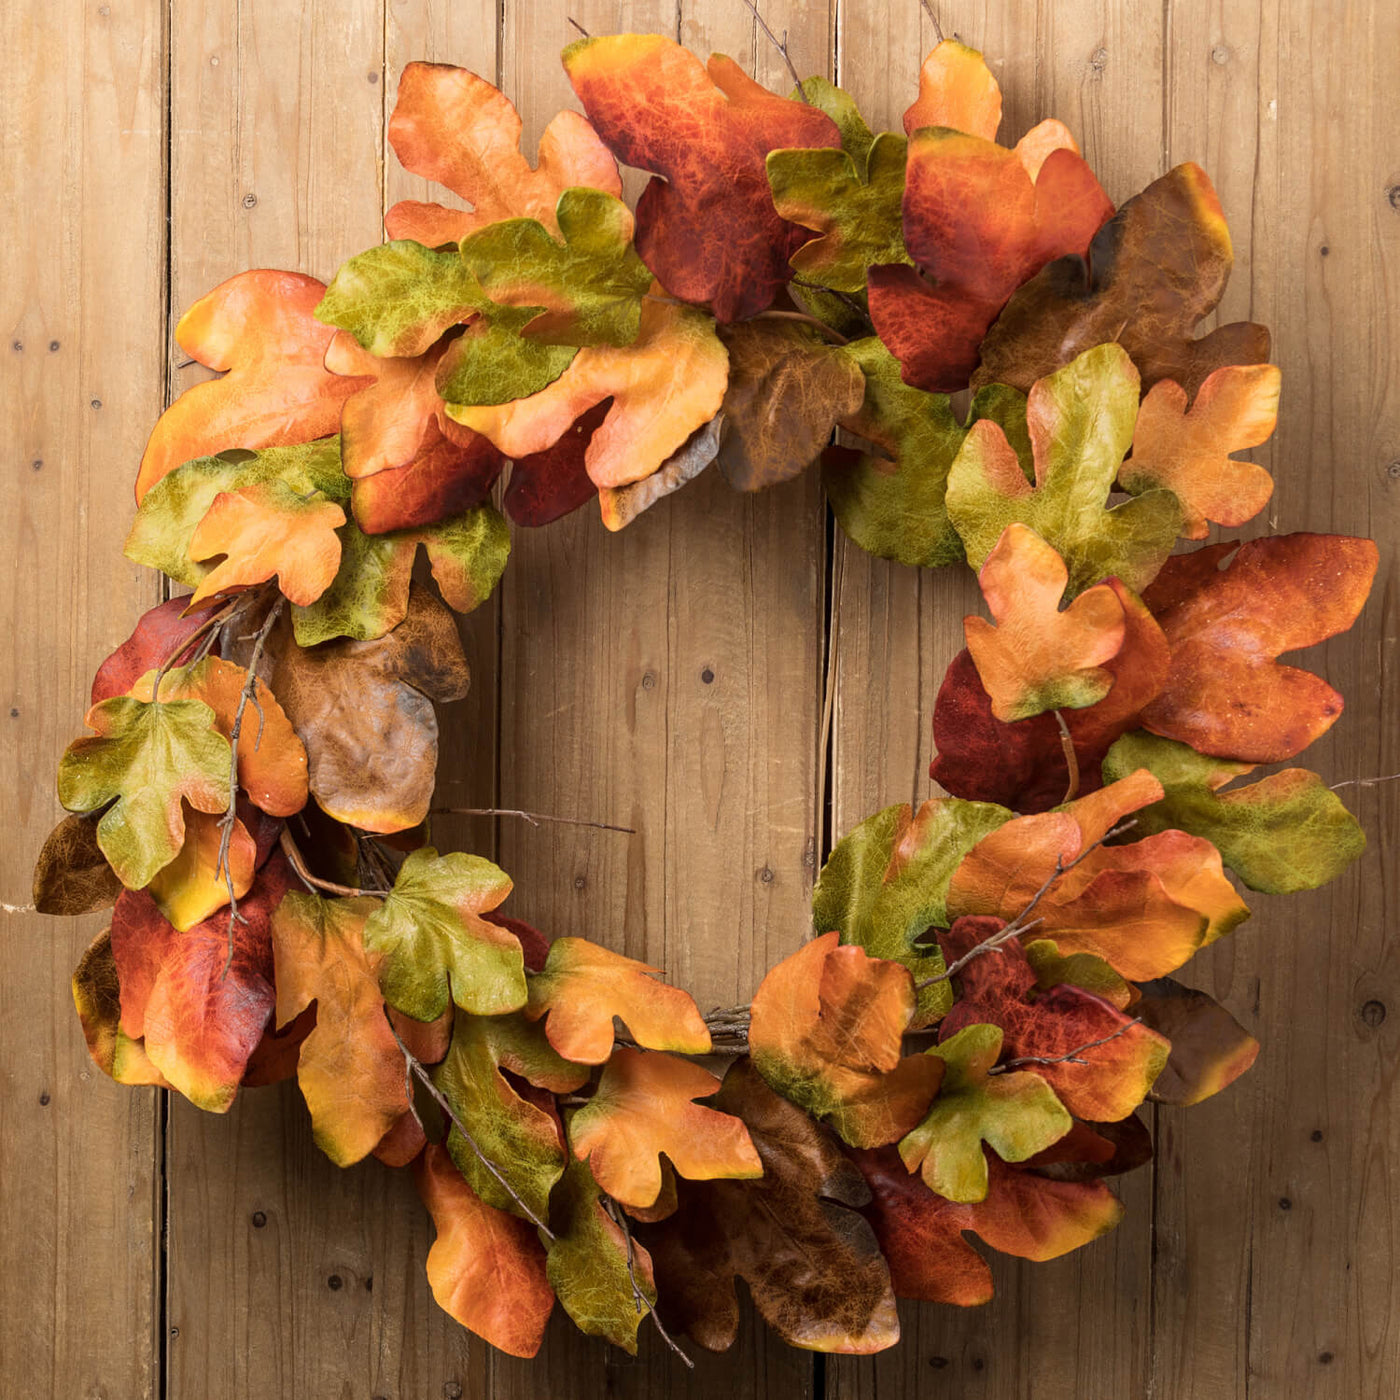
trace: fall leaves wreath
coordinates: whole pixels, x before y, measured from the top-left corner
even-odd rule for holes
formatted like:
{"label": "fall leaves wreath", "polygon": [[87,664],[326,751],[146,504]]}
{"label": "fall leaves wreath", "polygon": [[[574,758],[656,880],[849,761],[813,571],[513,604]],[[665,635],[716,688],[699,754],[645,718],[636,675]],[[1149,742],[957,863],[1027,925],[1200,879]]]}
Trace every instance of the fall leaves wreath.
{"label": "fall leaves wreath", "polygon": [[[458,194],[470,209],[407,201],[388,211],[389,241],[349,259],[327,286],[303,274],[252,270],[223,283],[182,317],[179,345],[221,376],[187,391],[160,417],[141,462],[127,555],[192,591],[152,609],[96,674],[87,726],[58,769],[64,819],[38,859],[35,903],[56,914],[115,908],[72,981],[91,1056],[119,1083],[159,1085],[223,1112],[241,1087],[296,1076],[320,1146],[335,1162],[410,1163],[437,1230],[427,1274],[441,1307],[499,1349],[532,1356],[556,1300],[583,1331],[635,1352],[640,1324],[720,1350],[736,1337],[740,1277],[765,1320],[793,1346],[870,1353],[897,1342],[896,1296],[972,1305],[991,1296],[990,1273],[969,1232],[993,1249],[1044,1261],[1094,1239],[1122,1214],[1104,1180],[1151,1157],[1141,1103],[1195,1104],[1249,1068],[1259,1047],[1222,1007],[1171,974],[1249,915],[1238,890],[1310,889],[1340,872],[1365,845],[1358,823],[1317,775],[1294,767],[1236,785],[1253,767],[1289,761],[1339,717],[1343,701],[1321,678],[1276,660],[1351,626],[1377,567],[1370,541],[1308,533],[1173,550],[1259,513],[1273,485],[1264,469],[1231,456],[1271,434],[1280,386],[1263,327],[1235,323],[1195,338],[1231,271],[1231,241],[1210,180],[1193,164],[1175,168],[1115,210],[1059,121],[999,146],[1000,91],[979,53],[948,41],[929,54],[901,133],[871,133],[847,94],[820,78],[772,95],[723,55],[700,60],[664,36],[617,35],[572,43],[562,60],[585,112],[554,117],[530,166],[516,109],[489,82],[460,69],[414,62],[405,70],[389,136],[404,166]],[[813,939],[767,974],[750,1007],[706,1015],[650,968],[580,938],[549,939],[502,912],[511,879],[485,858],[428,844],[439,704],[462,697],[468,677],[453,619],[491,594],[517,527],[541,526],[594,500],[613,530],[712,466],[743,491],[780,483],[818,461],[839,526],[864,550],[920,568],[969,562],[991,618],[971,617],[933,713],[942,797],[873,814],[838,841],[815,886]],[[619,162],[651,174],[634,212],[620,198]],[[437,591],[411,577],[421,546]],[[689,1057],[728,1056],[722,1079]]]}

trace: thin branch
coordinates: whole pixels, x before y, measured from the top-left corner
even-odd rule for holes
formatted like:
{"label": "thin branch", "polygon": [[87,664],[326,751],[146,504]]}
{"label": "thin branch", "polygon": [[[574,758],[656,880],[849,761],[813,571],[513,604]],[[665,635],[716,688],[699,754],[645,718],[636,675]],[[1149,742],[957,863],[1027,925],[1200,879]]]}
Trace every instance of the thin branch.
{"label": "thin branch", "polygon": [[689,1369],[694,1369],[694,1363],[664,1327],[654,1305],[637,1283],[634,1264],[634,1245],[625,1212],[612,1197],[603,1195],[604,1208],[623,1234],[626,1245],[626,1259],[629,1279],[637,1312],[640,1317],[643,1306],[647,1309],[658,1332],[668,1347],[679,1356]]}
{"label": "thin branch", "polygon": [[553,1243],[557,1238],[545,1222],[541,1221],[509,1183],[499,1169],[483,1152],[469,1131],[457,1116],[450,1102],[434,1082],[429,1071],[408,1048],[401,1037],[386,1006],[385,1017],[394,1038],[405,1059],[408,1073],[417,1078],[432,1097],[448,1120],[476,1155],[478,1159],[533,1224]]}
{"label": "thin branch", "polygon": [[1068,803],[1078,795],[1080,786],[1080,771],[1072,735],[1060,710],[1056,708],[1053,713],[1060,729],[1060,740],[1068,771],[1068,784],[1065,796],[1061,801]]}
{"label": "thin branch", "polygon": [[989,1075],[1004,1073],[1024,1065],[1050,1065],[1059,1063],[1088,1064],[1082,1057],[1084,1052],[1109,1043],[1125,1033],[1134,1026],[1142,1023],[1141,1017],[1134,1017],[1104,1037],[1082,1044],[1060,1056],[1024,1056],[1011,1059],[988,1070]]}
{"label": "thin branch", "polygon": [[833,344],[846,345],[850,343],[848,338],[816,317],[803,312],[771,309],[757,313],[753,319],[779,319],[809,324],[820,330]]}
{"label": "thin branch", "polygon": [[[844,582],[846,552],[844,546],[837,550],[832,582],[832,595],[827,662],[819,736],[817,798],[818,804],[825,804],[829,743],[834,711],[836,688],[836,677],[839,660],[840,619]],[[821,834],[819,821],[818,840]]]}
{"label": "thin branch", "polygon": [[538,813],[517,809],[449,807],[437,807],[430,809],[433,815],[500,816],[523,819],[533,827],[545,822],[579,826],[636,835],[636,828],[584,819]]}
{"label": "thin branch", "polygon": [[936,39],[940,43],[944,41],[944,36],[941,26],[929,0],[921,0],[922,6],[933,28]]}
{"label": "thin branch", "polygon": [[782,38],[778,38],[762,16],[755,0],[743,0],[744,5],[749,9],[757,23],[782,56],[802,101],[810,106],[810,100],[806,95],[802,80],[791,57],[788,46],[788,31],[784,30]]}
{"label": "thin branch", "polygon": [[584,26],[571,16],[566,16],[567,23],[572,26],[575,30],[587,40],[592,37],[588,30],[584,28]]}
{"label": "thin branch", "polygon": [[262,708],[256,697],[257,669],[269,635],[282,610],[285,600],[278,595],[260,629],[250,657],[246,681],[240,693],[230,735],[229,806],[220,821],[221,838],[215,871],[216,880],[222,872],[229,899],[229,919],[227,937],[227,954],[221,978],[227,977],[234,955],[235,924],[247,922],[239,913],[231,866],[230,852],[234,829],[237,824],[238,772],[238,751],[243,719],[247,705],[253,703],[260,717],[258,733],[254,741],[254,751],[259,746],[262,734]]}
{"label": "thin branch", "polygon": [[373,896],[383,898],[386,892],[381,890],[357,888],[322,879],[311,873],[288,828],[284,825],[280,837],[280,845],[295,873],[310,888],[345,897]]}
{"label": "thin branch", "polygon": [[1369,787],[1393,781],[1400,780],[1400,773],[1374,777],[1350,779],[1331,785],[1329,790],[1335,791],[1344,787],[1353,786]]}
{"label": "thin branch", "polygon": [[1042,899],[1061,878],[1075,868],[1105,842],[1134,828],[1137,824],[1135,819],[1124,822],[1109,830],[1081,851],[1073,860],[1066,864],[1061,856],[1057,856],[1054,869],[1028,903],[1012,921],[948,965],[944,972],[916,984],[916,990],[921,990],[951,978],[976,957],[999,950],[1030,929],[1039,925],[1043,920],[1029,917]]}
{"label": "thin branch", "polygon": [[152,685],[152,701],[158,701],[160,688],[166,674],[176,663],[201,637],[207,634],[206,641],[215,636],[218,626],[231,618],[241,607],[231,600],[212,610],[202,622],[182,639],[157,668]]}

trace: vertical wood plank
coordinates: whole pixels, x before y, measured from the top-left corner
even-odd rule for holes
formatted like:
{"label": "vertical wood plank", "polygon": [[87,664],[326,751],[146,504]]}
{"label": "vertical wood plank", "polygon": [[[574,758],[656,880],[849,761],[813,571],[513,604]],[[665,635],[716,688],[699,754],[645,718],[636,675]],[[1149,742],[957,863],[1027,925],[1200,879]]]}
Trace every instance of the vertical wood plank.
{"label": "vertical wood plank", "polygon": [[[898,1350],[868,1359],[833,1358],[828,1367],[828,1395],[845,1399],[922,1393],[932,1372],[942,1384],[979,1400],[1009,1400],[1027,1395],[1095,1400],[1142,1394],[1146,1385],[1151,1291],[1151,1177],[1144,1171],[1115,1184],[1128,1213],[1110,1238],[1049,1265],[993,1257],[996,1299],[982,1310],[902,1304],[903,1339]],[[838,837],[866,815],[895,801],[922,800],[937,791],[929,779],[932,708],[945,668],[963,644],[962,617],[983,608],[970,570],[916,571],[869,558],[840,541],[838,563],[840,587],[839,656],[833,743],[833,830]],[[1110,196],[1120,202],[1159,172],[1162,151],[1161,14],[1114,0],[1073,7],[1021,0],[936,5],[943,32],[983,50],[1003,89],[1006,107],[1000,137],[1009,143],[1045,115],[1061,117],[1074,131]],[[917,89],[917,67],[936,38],[916,7],[891,7],[887,17],[846,5],[838,38],[839,78],[873,124],[896,130]]]}
{"label": "vertical wood plank", "polygon": [[[1250,896],[1255,919],[1191,967],[1192,979],[1224,1001],[1264,1042],[1255,1069],[1224,1096],[1187,1113],[1160,1113],[1155,1392],[1190,1399],[1228,1395],[1389,1396],[1400,1383],[1400,1347],[1394,1327],[1397,1240],[1391,1203],[1397,1131],[1393,1099],[1397,1055],[1394,843],[1400,802],[1394,783],[1341,790],[1367,829],[1371,850],[1355,868],[1322,892],[1283,899]],[[1400,40],[1400,14],[1383,3],[1329,8],[1271,0],[1250,13],[1228,5],[1174,6],[1171,13],[1168,126],[1171,159],[1207,159],[1231,221],[1237,269],[1222,315],[1270,323],[1285,387],[1270,463],[1277,485],[1267,516],[1245,533],[1327,530],[1375,536],[1382,563],[1369,607],[1355,631],[1299,658],[1344,691],[1348,710],[1329,735],[1297,760],[1333,782],[1396,772],[1396,545],[1400,522],[1400,414],[1396,398],[1400,194],[1400,117],[1383,94]]]}
{"label": "vertical wood plank", "polygon": [[[21,0],[4,11],[12,58],[0,71],[0,181],[19,240],[0,275],[0,530],[7,567],[4,595],[7,641],[0,663],[9,830],[0,857],[0,897],[16,907],[28,904],[33,860],[60,813],[53,774],[63,746],[80,734],[93,670],[158,596],[155,579],[120,558],[136,465],[163,392],[166,53],[160,3],[57,5]],[[28,1396],[156,1396],[159,1384],[157,1277],[160,1129],[157,1093],[114,1086],[89,1060],[67,988],[76,960],[104,923],[100,916],[64,921],[3,912],[7,954],[0,990],[0,1035],[6,1047],[0,1118],[0,1390]]]}
{"label": "vertical wood plank", "polygon": [[[312,1145],[306,1113],[294,1084],[243,1093],[225,1118],[200,1113],[172,1095],[169,1135],[169,1395],[172,1400],[324,1396],[358,1400],[440,1396],[455,1385],[467,1397],[486,1394],[485,1350],[435,1308],[422,1271],[431,1229],[407,1175],[370,1163],[339,1171]],[[270,0],[186,0],[173,11],[172,304],[181,309],[222,279],[249,266],[287,267],[328,278],[344,258],[380,240],[385,189],[382,172],[386,26],[382,0],[322,0],[294,10]],[[186,370],[178,388],[201,372]]]}
{"label": "vertical wood plank", "polygon": [[[658,966],[706,1007],[747,1002],[767,968],[808,936],[816,847],[816,757],[822,645],[823,525],[814,473],[775,492],[740,498],[712,471],[611,537],[591,509],[539,532],[519,531],[503,594],[502,803],[635,826],[633,837],[565,828],[503,829],[502,863],[515,877],[522,915],[552,934],[583,935]],[[594,35],[635,30],[676,35],[702,55],[720,48],[785,88],[790,81],[777,55],[759,49],[752,17],[738,0],[677,8],[673,0],[552,2],[506,6],[502,83],[520,107],[531,141],[560,106],[577,106],[557,60],[559,49],[575,36],[568,15]],[[802,1396],[810,1390],[811,1361],[772,1343],[747,1315],[740,1340],[725,1357],[697,1356],[697,1371],[687,1374],[646,1327],[639,1364],[627,1365],[573,1334],[566,1320],[557,1318],[541,1358],[527,1366],[497,1359],[500,1395],[713,1394]],[[764,13],[813,72],[827,70],[827,6],[767,6]],[[632,173],[626,190],[633,198],[645,181]]]}

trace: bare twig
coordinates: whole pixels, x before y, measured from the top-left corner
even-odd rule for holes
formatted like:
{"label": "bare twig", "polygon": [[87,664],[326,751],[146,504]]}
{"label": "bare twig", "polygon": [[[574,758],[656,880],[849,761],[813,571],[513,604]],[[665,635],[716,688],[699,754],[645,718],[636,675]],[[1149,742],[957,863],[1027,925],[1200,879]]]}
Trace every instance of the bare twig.
{"label": "bare twig", "polygon": [[1134,1017],[1104,1037],[1082,1044],[1060,1056],[1024,1056],[1011,1059],[988,1070],[989,1075],[1004,1073],[1024,1065],[1050,1065],[1059,1063],[1088,1064],[1082,1057],[1084,1052],[1109,1043],[1125,1033],[1132,1027],[1142,1023],[1140,1017]]}
{"label": "bare twig", "polygon": [[1345,780],[1331,785],[1329,790],[1335,791],[1345,787],[1352,786],[1369,787],[1393,781],[1400,780],[1400,773],[1366,778],[1360,778]]}
{"label": "bare twig", "polygon": [[538,813],[517,809],[449,807],[435,807],[430,810],[435,815],[502,816],[523,819],[533,827],[545,822],[579,826],[636,835],[636,828],[584,819]]}
{"label": "bare twig", "polygon": [[1136,827],[1136,820],[1128,820],[1109,830],[1082,850],[1073,860],[1066,864],[1061,856],[1057,856],[1054,869],[1020,913],[1000,930],[970,949],[946,967],[945,972],[917,983],[916,990],[921,990],[951,978],[976,957],[1001,949],[1043,921],[1029,917],[1046,894],[1061,878],[1079,865],[1096,849],[1110,839]]}
{"label": "bare twig", "polygon": [[1068,785],[1063,802],[1070,802],[1079,794],[1080,780],[1080,771],[1072,735],[1060,710],[1056,708],[1053,713],[1060,729],[1060,740],[1068,771]]}
{"label": "bare twig", "polygon": [[791,57],[788,46],[788,34],[785,29],[780,40],[763,18],[755,0],[742,0],[745,5],[750,11],[759,26],[781,55],[790,73],[802,101],[811,105],[800,76]]}
{"label": "bare twig", "polygon": [[834,344],[845,345],[850,343],[848,338],[816,317],[803,312],[774,309],[759,312],[753,319],[765,319],[788,320],[812,325]]}
{"label": "bare twig", "polygon": [[308,887],[343,897],[373,896],[383,898],[387,892],[382,890],[357,888],[322,879],[311,873],[288,828],[284,825],[280,837],[280,845],[294,871]]}
{"label": "bare twig", "polygon": [[940,43],[944,41],[944,35],[939,21],[929,0],[921,0],[921,5],[933,28],[936,39]]}
{"label": "bare twig", "polygon": [[573,27],[581,35],[586,39],[593,37],[585,27],[571,16],[566,16],[567,23]]}
{"label": "bare twig", "polygon": [[260,629],[251,654],[245,683],[240,693],[230,734],[229,806],[220,821],[221,837],[214,878],[223,875],[229,899],[229,916],[226,959],[221,978],[227,976],[233,960],[235,925],[247,921],[239,914],[230,858],[230,852],[234,829],[237,823],[238,773],[238,751],[243,720],[247,705],[252,702],[259,715],[259,727],[253,746],[256,751],[262,736],[264,715],[256,694],[258,664],[269,635],[281,612],[285,600],[278,595]]}
{"label": "bare twig", "polygon": [[152,685],[152,701],[158,701],[160,688],[166,674],[176,663],[203,635],[207,641],[215,636],[219,625],[232,618],[244,606],[240,601],[231,600],[210,611],[207,617],[178,643],[157,668]]}
{"label": "bare twig", "polygon": [[[548,1225],[536,1215],[510,1184],[496,1165],[486,1156],[455,1112],[450,1102],[432,1079],[430,1072],[405,1044],[385,1006],[385,1017],[394,1038],[405,1059],[408,1075],[417,1078],[431,1096],[450,1123],[468,1145],[481,1163],[531,1222],[552,1242],[557,1238]],[[409,1097],[410,1107],[417,1119],[416,1109],[412,1109],[412,1093]]]}
{"label": "bare twig", "polygon": [[629,1279],[638,1316],[645,1305],[658,1332],[667,1346],[681,1358],[688,1368],[694,1369],[694,1363],[664,1327],[654,1305],[642,1290],[637,1282],[634,1265],[634,1245],[625,1212],[611,1196],[603,1195],[604,1208],[622,1233],[626,1244],[626,1260]]}
{"label": "bare twig", "polygon": [[840,616],[844,583],[845,547],[836,550],[836,560],[832,581],[832,594],[828,651],[819,737],[817,797],[819,804],[825,804],[828,753],[836,689],[836,676],[839,660]]}

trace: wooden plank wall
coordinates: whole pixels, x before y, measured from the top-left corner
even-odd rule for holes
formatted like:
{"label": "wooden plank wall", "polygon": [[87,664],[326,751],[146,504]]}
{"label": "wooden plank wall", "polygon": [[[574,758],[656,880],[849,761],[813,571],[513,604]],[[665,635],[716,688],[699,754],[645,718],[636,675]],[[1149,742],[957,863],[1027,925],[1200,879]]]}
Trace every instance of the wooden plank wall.
{"label": "wooden plank wall", "polygon": [[[421,1272],[430,1232],[405,1176],[370,1165],[340,1173],[317,1154],[293,1092],[249,1092],[224,1119],[111,1085],[89,1067],[64,984],[97,919],[56,923],[7,913],[0,995],[0,1389],[6,1397],[343,1400],[717,1394],[862,1400],[944,1393],[985,1400],[1388,1398],[1400,1390],[1394,1171],[1400,991],[1395,938],[1400,785],[1349,788],[1372,839],[1367,859],[1326,892],[1256,903],[1256,920],[1189,969],[1265,1040],[1260,1065],[1218,1102],[1158,1116],[1159,1161],[1123,1184],[1129,1216],[1109,1240],[1049,1266],[996,1261],[998,1300],[978,1313],[906,1307],[902,1348],[876,1359],[813,1359],[775,1345],[748,1316],[736,1350],[687,1374],[648,1337],[635,1364],[556,1326],[533,1365],[494,1356],[434,1309]],[[423,188],[397,169],[384,141],[397,71],[413,56],[456,62],[491,76],[517,101],[531,142],[570,92],[555,59],[573,18],[593,33],[650,28],[732,54],[774,87],[788,77],[740,0],[307,0],[8,0],[8,38],[22,61],[0,67],[0,176],[15,233],[0,284],[0,528],[11,567],[3,597],[11,644],[0,658],[4,778],[19,828],[0,850],[0,899],[22,905],[32,856],[57,815],[52,765],[77,729],[90,672],[156,595],[154,580],[120,560],[139,446],[163,400],[203,372],[178,368],[173,319],[196,296],[243,266],[280,265],[328,276],[343,257],[375,240],[386,204]],[[927,796],[931,701],[976,593],[968,574],[924,575],[870,560],[830,536],[814,476],[748,500],[705,478],[613,538],[584,515],[520,538],[500,597],[463,624],[476,688],[448,721],[441,781],[446,806],[518,805],[624,823],[638,835],[444,820],[439,842],[500,853],[524,918],[656,961],[707,1005],[746,1001],[765,969],[807,936],[809,887],[829,836],[890,801]],[[1271,323],[1286,383],[1279,431],[1266,457],[1279,482],[1266,526],[1371,533],[1383,546],[1377,592],[1358,630],[1313,655],[1349,698],[1348,714],[1308,759],[1339,783],[1397,772],[1396,541],[1400,533],[1400,117],[1390,92],[1400,15],[1389,0],[940,0],[942,28],[985,50],[1004,84],[1010,138],[1044,114],[1063,117],[1118,200],[1181,159],[1200,159],[1215,178],[1235,235],[1237,267],[1224,312]],[[765,0],[801,68],[842,81],[875,124],[897,126],[934,33],[916,0]],[[817,786],[827,645],[836,649],[828,808]]]}

